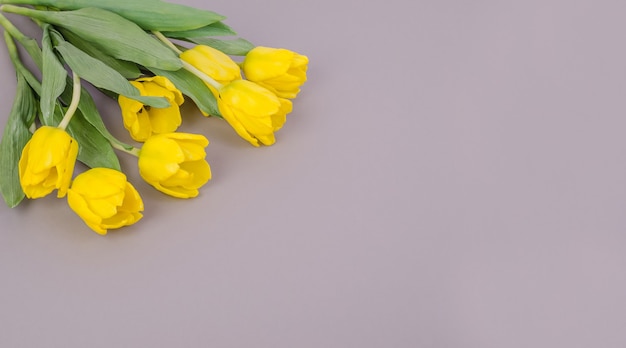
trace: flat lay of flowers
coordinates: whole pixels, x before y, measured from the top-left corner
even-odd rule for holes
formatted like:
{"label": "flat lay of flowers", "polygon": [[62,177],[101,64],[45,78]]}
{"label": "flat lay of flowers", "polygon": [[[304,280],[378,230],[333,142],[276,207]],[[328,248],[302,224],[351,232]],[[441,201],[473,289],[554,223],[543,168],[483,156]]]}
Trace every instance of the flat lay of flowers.
{"label": "flat lay of flowers", "polygon": [[[205,156],[209,140],[202,134],[177,132],[186,117],[181,112],[182,103],[194,103],[203,116],[223,119],[242,140],[255,147],[274,145],[276,134],[294,108],[293,102],[307,78],[308,57],[288,49],[258,46],[240,37],[224,22],[225,17],[212,11],[156,0],[0,0],[0,23],[4,30],[4,38],[17,78],[15,98],[0,143],[0,191],[8,207],[15,208],[25,199],[35,200],[51,194],[66,202],[68,207],[94,232],[104,235],[111,230],[138,223],[143,217],[144,204],[140,194],[123,171],[118,156],[135,156],[140,177],[163,194],[182,199],[197,197],[211,178],[211,168]],[[128,132],[128,138],[117,139],[107,129],[86,84],[96,87],[90,89],[114,99],[119,106],[119,121]],[[28,37],[2,13],[29,17],[41,30],[41,41]],[[34,69],[23,62],[23,54],[28,55]],[[75,166],[77,160],[85,166]]]}

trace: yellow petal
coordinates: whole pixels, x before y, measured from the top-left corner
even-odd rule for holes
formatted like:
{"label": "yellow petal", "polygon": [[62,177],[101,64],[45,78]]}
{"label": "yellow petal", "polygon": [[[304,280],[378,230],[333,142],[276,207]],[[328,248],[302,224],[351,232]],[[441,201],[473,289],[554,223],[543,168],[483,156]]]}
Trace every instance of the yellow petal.
{"label": "yellow petal", "polygon": [[102,221],[102,227],[109,229],[115,229],[131,225],[135,223],[141,219],[143,215],[139,213],[131,212],[123,212]]}
{"label": "yellow petal", "polygon": [[93,168],[86,172],[82,173],[75,178],[72,184],[72,190],[84,196],[91,198],[100,198],[115,195],[122,191],[125,187],[127,181],[125,174],[116,170],[105,168]]}
{"label": "yellow petal", "polygon": [[35,173],[46,171],[56,165],[64,161],[67,156],[70,142],[73,140],[65,131],[53,127],[43,126],[37,130],[31,139],[31,148],[29,156],[29,161],[28,165],[31,171]]}
{"label": "yellow petal", "polygon": [[58,191],[56,197],[61,198],[65,196],[70,185],[78,153],[78,143],[73,139],[71,139],[65,163],[63,167],[63,172],[59,174],[61,177],[57,186]]}
{"label": "yellow petal", "polygon": [[118,98],[118,103],[120,107],[121,110],[128,110],[134,113],[135,113],[142,109],[144,105],[140,102],[136,100],[128,98],[122,95],[121,94]]}
{"label": "yellow petal", "polygon": [[176,198],[184,198],[182,199],[193,198],[199,195],[199,190],[190,190],[179,186],[169,187],[164,186],[157,182],[153,184],[156,189],[166,194]]}
{"label": "yellow petal", "polygon": [[70,189],[67,195],[68,204],[70,207],[91,229],[100,234],[106,234],[106,230],[100,226],[101,221],[101,217],[91,211],[85,199],[79,194]]}
{"label": "yellow petal", "polygon": [[110,196],[97,199],[93,199],[86,200],[90,210],[103,219],[109,218],[113,216],[117,213],[117,208],[122,204],[124,196],[123,197],[123,192],[118,193],[118,194]]}
{"label": "yellow petal", "polygon": [[124,195],[124,199],[123,204],[119,207],[118,211],[135,212],[140,212],[144,210],[144,206],[143,201],[137,190],[135,189],[133,185],[127,182],[125,186]]}
{"label": "yellow petal", "polygon": [[203,135],[199,134],[189,133],[175,132],[177,133],[171,133],[163,136],[169,139],[171,139],[177,141],[188,141],[193,142],[204,147],[208,146],[209,142],[207,138]]}
{"label": "yellow petal", "polygon": [[[172,187],[183,186],[189,181],[190,181],[193,176],[193,174],[181,168],[172,176],[165,180],[161,181],[161,186],[172,188]],[[181,166],[182,168],[182,163]]]}
{"label": "yellow petal", "polygon": [[191,190],[198,189],[209,181],[211,177],[211,172],[209,164],[206,161],[202,160],[200,161],[195,161],[185,162],[180,165],[181,168],[176,175],[162,182],[163,186],[171,188],[180,187]]}
{"label": "yellow petal", "polygon": [[239,66],[228,56],[222,52],[208,46],[198,45],[191,49],[184,51],[180,56],[181,59],[192,65],[210,77],[221,83],[227,83],[236,79],[241,79],[241,72]]}
{"label": "yellow petal", "polygon": [[280,103],[277,97],[270,91],[252,82],[244,80],[236,80],[227,85],[220,90],[220,97],[218,103],[225,103],[230,107],[244,113],[248,116],[266,116],[274,114],[280,107]]}
{"label": "yellow petal", "polygon": [[294,57],[294,52],[284,49],[278,49],[258,46],[251,50],[246,56],[243,63],[243,68],[246,78],[252,81],[260,81],[278,76],[286,73],[290,66]]}
{"label": "yellow petal", "polygon": [[274,114],[271,118],[274,131],[280,130],[286,121],[286,115],[292,111],[293,105],[291,101],[287,99],[280,98],[281,103],[281,107],[278,113]]}
{"label": "yellow petal", "polygon": [[44,197],[51,193],[54,189],[54,186],[53,186],[32,185],[34,186],[23,186],[22,188],[25,194],[29,199],[33,199],[40,198]]}
{"label": "yellow petal", "polygon": [[296,53],[295,54],[292,61],[292,68],[299,68],[305,71],[306,71],[308,66],[309,60],[307,56]]}
{"label": "yellow petal", "polygon": [[182,120],[179,107],[176,105],[165,108],[151,108],[148,113],[151,126],[153,133],[167,133],[176,131],[181,124]]}
{"label": "yellow petal", "polygon": [[204,159],[206,157],[206,153],[204,149],[208,146],[209,142],[207,138],[203,135],[199,134],[185,133],[178,132],[174,133],[170,133],[164,136],[170,139],[175,141],[183,152],[185,161],[194,160]]}
{"label": "yellow petal", "polygon": [[247,141],[252,145],[259,148],[259,144],[256,138],[253,137],[239,121],[236,117],[233,111],[230,106],[224,103],[218,103],[218,108],[222,116],[236,132],[238,135]]}
{"label": "yellow petal", "polygon": [[190,161],[204,159],[206,156],[205,146],[200,145],[196,142],[188,141],[178,141],[178,143],[185,156],[185,161]]}
{"label": "yellow petal", "polygon": [[185,187],[190,189],[195,188],[199,188],[207,183],[211,179],[212,175],[211,171],[210,166],[207,161],[203,160],[193,161],[185,162],[181,164],[181,168],[186,171],[193,173],[193,177],[191,181],[186,184]]}
{"label": "yellow petal", "polygon": [[185,158],[184,153],[175,141],[162,135],[154,135],[147,140],[140,152],[138,163],[140,174],[147,182],[152,183],[164,180],[175,174],[179,168],[178,164],[183,162]]}
{"label": "yellow petal", "polygon": [[[156,76],[149,78],[142,78],[137,81],[147,81],[157,85],[161,87],[165,90],[169,92],[164,94],[162,96],[167,97],[168,101],[172,104],[175,103],[178,105],[182,105],[184,101],[184,97],[183,95],[170,80],[163,76]],[[157,94],[152,94],[151,90],[147,86],[151,84],[147,84],[145,88],[148,95],[160,96],[162,95]]]}
{"label": "yellow petal", "polygon": [[263,145],[268,146],[273,145],[275,142],[275,135],[272,133],[268,135],[261,135],[257,136],[257,137],[262,144],[263,142]]}

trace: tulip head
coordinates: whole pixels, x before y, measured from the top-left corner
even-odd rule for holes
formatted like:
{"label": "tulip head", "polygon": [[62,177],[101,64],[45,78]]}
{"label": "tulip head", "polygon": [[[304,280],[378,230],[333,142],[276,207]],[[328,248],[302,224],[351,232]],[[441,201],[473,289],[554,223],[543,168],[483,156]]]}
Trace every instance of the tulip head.
{"label": "tulip head", "polygon": [[235,130],[240,136],[255,146],[259,146],[259,142],[265,145],[272,145],[275,141],[274,132],[281,128],[285,122],[286,114],[292,111],[292,103],[288,99],[280,98],[269,90],[247,80],[236,80],[225,86],[220,90],[220,94],[218,100],[218,108],[223,117]]}
{"label": "tulip head", "polygon": [[43,126],[37,129],[22,151],[18,169],[21,186],[26,196],[31,199],[44,197],[57,188],[57,197],[64,197],[70,184],[78,152],[78,143],[64,130],[48,126]]}
{"label": "tulip head", "polygon": [[[232,81],[237,80],[242,78],[240,68],[229,56],[222,52],[209,46],[203,45],[197,45],[192,48],[187,50],[180,54],[180,58],[220,84],[226,84]],[[214,87],[209,85],[209,87],[217,96],[217,92]]]}
{"label": "tulip head", "polygon": [[132,138],[137,141],[142,142],[149,138],[153,134],[167,133],[174,132],[180,125],[182,121],[179,106],[184,102],[184,98],[182,94],[171,81],[162,76],[140,78],[130,83],[137,88],[142,96],[165,97],[171,105],[165,108],[158,108],[147,106],[136,100],[120,95],[118,100],[122,113],[124,126],[129,132]]}
{"label": "tulip head", "polygon": [[127,180],[126,176],[119,171],[107,168],[93,168],[78,175],[74,180],[68,192],[68,203],[71,209],[93,230],[97,233],[103,235],[107,234],[108,229],[115,229],[134,224],[142,218],[142,212],[144,208],[143,202],[138,192]]}
{"label": "tulip head", "polygon": [[292,51],[284,49],[271,48],[258,46],[248,52],[243,62],[242,67],[245,77],[249,80],[257,83],[273,92],[279,97],[292,99],[296,97],[299,92],[301,87],[307,79],[306,73],[308,66],[308,58]]}
{"label": "tulip head", "polygon": [[209,142],[203,135],[184,133],[168,133],[151,136],[143,145],[139,153],[138,165],[140,174],[145,181],[163,193],[179,198],[189,198],[196,197],[199,193],[198,189],[211,179],[211,169],[205,158],[206,154],[205,149]]}

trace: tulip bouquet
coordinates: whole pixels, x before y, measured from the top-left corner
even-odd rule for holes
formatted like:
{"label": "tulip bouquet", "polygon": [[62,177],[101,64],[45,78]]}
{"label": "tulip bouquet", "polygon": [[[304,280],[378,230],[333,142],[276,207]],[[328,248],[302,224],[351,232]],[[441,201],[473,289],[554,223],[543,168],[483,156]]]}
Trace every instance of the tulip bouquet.
{"label": "tulip bouquet", "polygon": [[[180,106],[186,101],[193,102],[204,116],[222,118],[242,138],[254,146],[271,145],[275,142],[274,133],[282,127],[302,84],[306,81],[307,57],[289,50],[257,46],[242,38],[223,39],[237,34],[223,22],[224,17],[214,12],[156,0],[0,0],[0,11],[30,17],[42,30],[40,42],[23,34],[8,18],[0,13],[0,23],[4,29],[4,38],[17,75],[16,95],[0,144],[0,191],[8,207],[16,207],[24,198],[33,199],[44,197],[55,191],[58,198],[67,197],[68,206],[96,233],[105,234],[110,230],[133,224],[141,219],[144,206],[141,196],[123,172],[117,157],[119,153],[135,156],[141,177],[156,189],[168,195],[179,198],[197,197],[200,188],[212,178],[205,150],[209,143],[205,135],[176,132],[182,121]],[[117,139],[108,131],[88,90],[83,87],[86,82],[117,101],[122,122],[132,140]],[[16,43],[28,54],[40,73],[35,75],[22,61]],[[76,160],[87,166],[82,173],[75,175]]]}

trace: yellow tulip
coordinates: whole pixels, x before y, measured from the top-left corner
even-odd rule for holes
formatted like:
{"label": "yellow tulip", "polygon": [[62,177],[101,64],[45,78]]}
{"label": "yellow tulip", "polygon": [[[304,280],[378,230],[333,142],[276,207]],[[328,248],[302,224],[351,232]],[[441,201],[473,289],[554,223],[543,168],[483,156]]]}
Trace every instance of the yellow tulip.
{"label": "yellow tulip", "polygon": [[31,199],[44,197],[57,188],[57,197],[64,197],[70,184],[78,152],[78,143],[64,130],[48,126],[43,126],[37,129],[22,151],[18,169],[21,186],[26,196]]}
{"label": "yellow tulip", "polygon": [[220,94],[218,100],[218,108],[223,117],[235,130],[240,136],[255,146],[259,146],[259,142],[265,145],[272,145],[275,141],[274,132],[281,128],[285,122],[286,114],[292,111],[292,104],[290,100],[278,97],[269,90],[247,80],[236,80],[225,86],[220,90]]}
{"label": "yellow tulip", "polygon": [[[180,58],[211,78],[220,84],[226,84],[234,80],[242,79],[240,67],[227,55],[220,51],[209,46],[201,45],[197,45],[192,48],[187,50],[180,54]],[[217,95],[217,91],[212,86],[208,85],[215,95]]]}
{"label": "yellow tulip", "polygon": [[68,203],[70,207],[91,229],[100,234],[105,235],[108,229],[115,229],[134,224],[142,218],[142,212],[144,208],[143,202],[138,192],[127,180],[126,176],[119,171],[107,168],[93,168],[77,176],[74,180],[71,187],[68,191]]}
{"label": "yellow tulip", "polygon": [[308,58],[304,56],[289,50],[264,47],[259,46],[249,51],[244,60],[242,66],[246,79],[257,83],[273,92],[279,97],[292,99],[296,97],[299,92],[301,87],[307,79],[306,73],[308,66]]}
{"label": "yellow tulip", "polygon": [[130,83],[137,88],[142,96],[146,96],[165,97],[171,105],[165,108],[158,108],[147,106],[136,100],[119,95],[118,101],[122,112],[124,126],[129,132],[132,138],[137,141],[142,142],[149,138],[152,134],[168,133],[173,132],[181,125],[182,121],[179,106],[184,102],[184,98],[182,94],[171,81],[162,76],[140,78]]}
{"label": "yellow tulip", "polygon": [[169,133],[152,136],[145,142],[139,153],[138,165],[140,174],[144,180],[163,193],[179,198],[189,198],[196,197],[199,193],[198,189],[211,179],[211,168],[205,159],[206,155],[205,149],[209,142],[204,135],[184,133]]}

